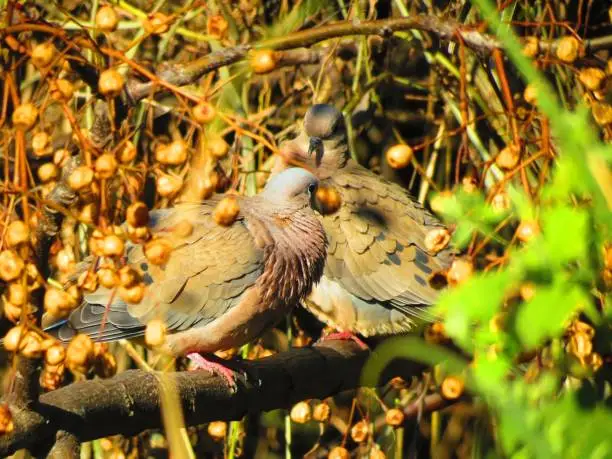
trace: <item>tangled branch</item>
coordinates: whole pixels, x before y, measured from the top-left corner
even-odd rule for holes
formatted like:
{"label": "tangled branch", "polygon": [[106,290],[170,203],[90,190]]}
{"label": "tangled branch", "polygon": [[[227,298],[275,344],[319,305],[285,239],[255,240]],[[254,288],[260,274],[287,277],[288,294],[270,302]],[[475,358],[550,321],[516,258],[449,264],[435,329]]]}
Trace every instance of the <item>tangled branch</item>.
{"label": "tangled branch", "polygon": [[[219,376],[200,371],[190,372],[163,373],[129,370],[109,379],[78,382],[43,395],[31,410],[11,406],[15,428],[11,433],[0,437],[0,456],[6,456],[22,448],[31,448],[46,444],[51,445],[56,438],[62,442],[71,435],[82,441],[118,434],[133,435],[148,429],[162,427],[160,401],[160,378],[165,378],[174,383],[181,403],[187,425],[196,425],[215,420],[237,420],[248,414],[290,406],[297,401],[312,398],[323,398],[359,386],[362,368],[369,354],[351,341],[328,341],[309,348],[299,348],[257,361],[246,361],[236,365],[239,373],[237,391],[233,393]],[[420,365],[403,363],[404,374],[413,375],[421,369]],[[389,378],[384,374],[379,381],[385,381]],[[66,441],[71,449],[71,441]],[[60,444],[53,447],[59,450]]]}

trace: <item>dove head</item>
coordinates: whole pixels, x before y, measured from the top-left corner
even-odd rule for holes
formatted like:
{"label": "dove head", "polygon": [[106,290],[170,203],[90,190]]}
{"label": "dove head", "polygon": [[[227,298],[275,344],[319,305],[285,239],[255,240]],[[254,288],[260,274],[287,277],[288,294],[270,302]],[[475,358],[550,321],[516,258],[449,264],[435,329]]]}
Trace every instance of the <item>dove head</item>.
{"label": "dove head", "polygon": [[291,206],[304,207],[308,205],[312,205],[313,200],[319,181],[317,177],[303,168],[289,168],[278,174],[271,177],[260,195],[268,201],[286,206]]}
{"label": "dove head", "polygon": [[316,104],[309,109],[305,116],[302,130],[296,138],[281,145],[280,153],[285,163],[301,166],[313,171],[319,178],[326,178],[339,168],[343,168],[349,157],[345,120],[341,112],[330,104]]}

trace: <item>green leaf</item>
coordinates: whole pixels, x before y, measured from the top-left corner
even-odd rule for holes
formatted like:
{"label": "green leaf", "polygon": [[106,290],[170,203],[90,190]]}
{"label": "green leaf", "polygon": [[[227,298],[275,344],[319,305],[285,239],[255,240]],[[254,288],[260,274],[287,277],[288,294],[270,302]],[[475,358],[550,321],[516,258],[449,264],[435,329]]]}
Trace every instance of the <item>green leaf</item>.
{"label": "green leaf", "polygon": [[471,327],[480,323],[488,326],[488,322],[501,307],[504,298],[507,290],[520,279],[520,271],[507,269],[496,272],[480,274],[468,280],[459,287],[445,291],[441,296],[438,303],[435,307],[435,312],[445,316],[445,328],[448,334],[455,339],[462,345],[469,349],[473,347],[473,335],[470,331]]}
{"label": "green leaf", "polygon": [[567,206],[558,206],[560,207],[549,208],[544,211],[542,215],[542,223],[545,242],[550,260],[556,263],[565,263],[571,261],[579,261],[586,260],[588,247],[588,232],[589,216],[585,210],[574,208]]}
{"label": "green leaf", "polygon": [[573,313],[584,307],[589,301],[587,294],[581,289],[574,285],[569,285],[558,279],[552,286],[538,286],[534,298],[521,306],[516,318],[516,333],[527,348],[533,348],[542,343],[545,339],[560,335],[567,321]]}
{"label": "green leaf", "polygon": [[299,3],[287,14],[283,16],[263,32],[264,38],[269,38],[282,37],[287,34],[299,29],[304,23],[308,17],[323,9],[327,6],[328,2],[327,0],[306,0]]}

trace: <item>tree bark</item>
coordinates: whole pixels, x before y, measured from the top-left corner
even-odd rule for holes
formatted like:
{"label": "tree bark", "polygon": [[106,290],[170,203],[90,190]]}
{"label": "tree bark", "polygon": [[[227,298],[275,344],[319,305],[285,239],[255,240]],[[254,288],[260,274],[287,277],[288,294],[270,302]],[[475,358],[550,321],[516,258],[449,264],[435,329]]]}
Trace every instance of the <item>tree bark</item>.
{"label": "tree bark", "polygon": [[[13,410],[14,431],[0,437],[0,456],[6,456],[21,448],[33,448],[46,442],[52,444],[58,434],[67,435],[65,443],[70,447],[75,437],[80,442],[117,434],[134,435],[144,430],[162,427],[160,404],[159,378],[172,378],[182,405],[186,425],[196,425],[215,420],[237,420],[250,413],[289,407],[297,401],[314,398],[322,399],[342,391],[360,386],[361,370],[370,354],[351,341],[329,340],[308,348],[294,349],[262,360],[237,362],[230,365],[237,370],[237,390],[232,391],[221,377],[202,371],[165,373],[129,370],[109,379],[100,379],[78,382],[42,395],[31,411],[20,407]],[[401,366],[402,373],[409,376],[414,375],[423,368],[420,364],[405,361]],[[398,368],[392,368],[388,375],[381,375],[380,383],[397,374]]]}

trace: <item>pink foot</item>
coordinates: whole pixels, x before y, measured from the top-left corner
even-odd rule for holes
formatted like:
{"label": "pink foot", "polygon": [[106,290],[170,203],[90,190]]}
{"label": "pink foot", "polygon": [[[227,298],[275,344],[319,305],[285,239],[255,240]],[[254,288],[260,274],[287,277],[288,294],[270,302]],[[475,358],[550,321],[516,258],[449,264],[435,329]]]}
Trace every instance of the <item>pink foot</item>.
{"label": "pink foot", "polygon": [[369,346],[366,344],[354,334],[350,332],[335,332],[326,335],[320,338],[319,342],[332,340],[336,339],[337,340],[350,340],[356,343],[361,349],[365,350],[369,350]]}
{"label": "pink foot", "polygon": [[233,371],[222,364],[208,359],[197,353],[188,353],[187,358],[192,362],[193,370],[206,370],[223,378],[231,390],[235,392],[237,389],[235,373]]}

